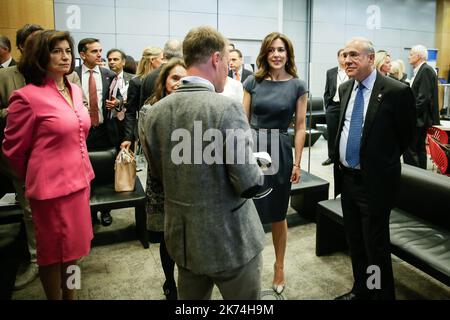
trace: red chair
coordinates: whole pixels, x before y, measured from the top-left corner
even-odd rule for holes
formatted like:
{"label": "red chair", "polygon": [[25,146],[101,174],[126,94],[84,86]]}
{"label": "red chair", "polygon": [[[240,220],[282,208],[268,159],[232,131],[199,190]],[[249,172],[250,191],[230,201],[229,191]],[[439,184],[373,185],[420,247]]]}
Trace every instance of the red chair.
{"label": "red chair", "polygon": [[439,172],[444,175],[450,176],[450,173],[447,173],[448,165],[449,160],[445,152],[436,140],[429,134],[427,135],[430,152],[430,153],[432,160],[437,167]]}
{"label": "red chair", "polygon": [[432,135],[431,136],[442,144],[448,144],[448,137],[447,132],[439,128],[435,127],[429,127],[427,133],[428,135]]}

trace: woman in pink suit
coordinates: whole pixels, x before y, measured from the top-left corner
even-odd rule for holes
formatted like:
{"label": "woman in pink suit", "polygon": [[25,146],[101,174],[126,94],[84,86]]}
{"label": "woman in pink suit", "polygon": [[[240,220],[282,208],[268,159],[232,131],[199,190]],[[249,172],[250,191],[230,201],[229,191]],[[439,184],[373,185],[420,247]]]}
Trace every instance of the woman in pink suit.
{"label": "woman in pink suit", "polygon": [[48,299],[74,299],[76,283],[68,281],[68,277],[80,270],[74,266],[79,258],[89,254],[91,241],[93,237],[89,206],[90,183],[94,175],[87,151],[85,142],[91,123],[87,109],[83,105],[81,88],[67,81],[65,76],[74,70],[73,41],[68,32],[47,30],[38,32],[26,44],[18,68],[25,78],[27,85],[13,93],[10,99],[3,148],[3,152],[14,173],[25,182],[25,192],[30,201],[35,228],[37,248],[37,262],[39,266],[39,275]]}

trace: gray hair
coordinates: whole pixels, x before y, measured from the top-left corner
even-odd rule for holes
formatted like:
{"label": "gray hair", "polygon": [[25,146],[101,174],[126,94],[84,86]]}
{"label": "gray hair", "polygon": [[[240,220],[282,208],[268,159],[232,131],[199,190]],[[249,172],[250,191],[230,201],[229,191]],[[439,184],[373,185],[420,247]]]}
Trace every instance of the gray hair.
{"label": "gray hair", "polygon": [[166,60],[170,60],[172,58],[183,58],[182,47],[182,43],[175,39],[171,39],[166,42],[164,48],[163,53]]}
{"label": "gray hair", "polygon": [[355,37],[351,39],[347,44],[353,42],[358,42],[362,43],[364,51],[368,54],[375,54],[375,50],[372,42],[366,38],[362,37]]}
{"label": "gray hair", "polygon": [[428,51],[426,47],[422,45],[415,45],[411,50],[411,52],[418,54],[421,59],[425,61],[429,60],[428,59]]}
{"label": "gray hair", "polygon": [[8,50],[10,53],[11,49],[11,44],[9,38],[3,35],[0,35],[0,47],[1,47]]}

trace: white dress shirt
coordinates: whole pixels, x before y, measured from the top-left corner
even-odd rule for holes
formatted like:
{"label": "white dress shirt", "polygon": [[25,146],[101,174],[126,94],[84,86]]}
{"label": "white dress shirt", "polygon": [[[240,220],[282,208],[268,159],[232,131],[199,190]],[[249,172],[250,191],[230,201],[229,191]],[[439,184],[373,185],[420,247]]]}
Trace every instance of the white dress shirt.
{"label": "white dress shirt", "polygon": [[338,68],[336,90],[336,92],[333,98],[333,101],[337,103],[339,102],[339,88],[341,84],[348,80],[348,77],[344,70],[340,68]]}
{"label": "white dress shirt", "polygon": [[123,70],[115,77],[117,77],[117,81],[115,86],[113,89],[112,95],[115,97],[117,97],[117,92],[119,91],[124,101],[126,100],[127,96],[128,84],[125,84],[125,80],[123,74]]}
{"label": "white dress shirt", "polygon": [[243,100],[243,94],[244,96],[243,90],[243,86],[241,82],[230,77],[227,77],[226,83],[224,89],[224,90],[221,94],[230,98],[242,104]]}
{"label": "white dress shirt", "polygon": [[417,73],[421,67],[422,65],[426,63],[426,61],[421,62],[416,68],[414,68],[413,72],[413,76],[410,82],[410,86],[412,86],[415,78],[417,74]]}
{"label": "white dress shirt", "polygon": [[10,67],[9,66],[12,60],[12,57],[10,57],[10,58],[0,65],[4,68]]}
{"label": "white dress shirt", "polygon": [[[339,145],[339,149],[340,161],[345,167],[350,167],[346,160],[346,153],[347,143],[350,126],[351,118],[358,88],[358,84],[355,80],[354,84],[345,115],[344,125],[342,131],[340,138]],[[364,102],[363,124],[363,128],[370,98],[372,93],[373,87],[376,79],[377,73],[376,69],[366,78],[362,82],[365,88],[363,92]],[[360,170],[360,163],[355,167]],[[362,135],[363,129],[361,133]]]}
{"label": "white dress shirt", "polygon": [[188,83],[195,83],[202,84],[208,86],[211,90],[215,92],[215,88],[213,84],[208,80],[204,78],[196,76],[189,76],[181,78],[181,81],[183,84]]}
{"label": "white dress shirt", "polygon": [[[244,67],[243,69],[243,65],[241,65],[241,66],[238,71],[239,71],[240,79],[242,79],[238,81],[242,81],[243,71]],[[233,79],[236,79],[236,74],[235,70],[232,70]]]}
{"label": "white dress shirt", "polygon": [[[95,66],[93,69],[93,74],[96,84],[97,96],[99,115],[99,122],[101,125],[104,121],[103,112],[102,106],[103,108],[103,96],[102,98],[103,88],[102,79],[99,66]],[[86,97],[89,103],[89,85],[90,69],[86,66],[83,63],[82,68],[82,87]]]}

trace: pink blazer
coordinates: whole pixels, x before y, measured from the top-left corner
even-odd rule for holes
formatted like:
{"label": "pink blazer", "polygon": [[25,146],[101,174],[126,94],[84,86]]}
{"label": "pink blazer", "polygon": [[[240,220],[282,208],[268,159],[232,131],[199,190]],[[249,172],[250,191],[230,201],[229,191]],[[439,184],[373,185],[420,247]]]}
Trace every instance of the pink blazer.
{"label": "pink blazer", "polygon": [[81,88],[69,82],[74,108],[73,110],[58,90],[55,81],[47,77],[43,86],[29,84],[13,93],[9,101],[7,122],[3,144],[3,153],[13,170],[20,179],[25,179],[25,193],[28,198],[39,200],[51,199],[67,195],[89,186],[94,174],[88,155],[86,144],[86,140],[91,124],[89,114],[83,104]]}

